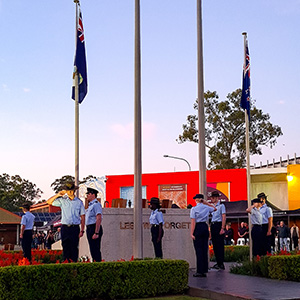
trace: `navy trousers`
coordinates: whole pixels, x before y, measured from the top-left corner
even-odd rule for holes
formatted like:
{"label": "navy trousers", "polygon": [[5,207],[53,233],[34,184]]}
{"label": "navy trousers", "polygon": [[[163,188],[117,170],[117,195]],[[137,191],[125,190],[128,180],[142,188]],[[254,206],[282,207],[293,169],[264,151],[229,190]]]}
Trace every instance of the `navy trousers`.
{"label": "navy trousers", "polygon": [[63,259],[68,261],[77,262],[78,260],[78,256],[79,250],[78,252],[79,238],[80,229],[79,225],[73,225],[69,226],[67,225],[62,225],[61,230],[61,238],[63,250]]}
{"label": "navy trousers", "polygon": [[213,245],[213,248],[216,259],[216,261],[218,265],[219,266],[223,265],[224,261],[224,234],[222,235],[219,234],[222,227],[222,222],[216,222],[211,224],[211,237]]}
{"label": "navy trousers", "polygon": [[[162,238],[158,243],[157,241],[159,234],[159,225],[152,225],[151,228],[152,242],[154,247],[155,257],[158,258],[163,258],[162,247]],[[163,235],[163,228],[162,230],[162,237]]]}
{"label": "navy trousers", "polygon": [[202,273],[203,274],[208,272],[208,240],[209,236],[208,225],[204,222],[200,222],[202,223],[196,223],[195,229],[193,235],[195,236],[195,240],[193,240],[196,256],[196,260],[197,268],[196,272],[198,273]]}
{"label": "navy trousers", "polygon": [[101,239],[103,234],[103,230],[101,225],[100,227],[99,234],[97,239],[92,239],[93,234],[94,236],[96,224],[90,224],[92,225],[87,225],[87,238],[89,243],[90,251],[93,261],[97,262],[101,262],[102,258],[100,247],[101,247]]}
{"label": "navy trousers", "polygon": [[23,253],[24,257],[31,261],[31,253],[32,235],[32,230],[25,230],[23,234],[22,242],[21,243],[23,251]]}
{"label": "navy trousers", "polygon": [[257,255],[261,256],[263,253],[263,249],[262,242],[263,240],[262,227],[261,225],[253,225],[251,233],[252,240],[253,246],[252,248],[253,252],[253,256],[257,256]]}
{"label": "navy trousers", "polygon": [[265,255],[266,255],[268,251],[268,253],[271,253],[271,236],[267,236],[268,228],[268,224],[262,224],[262,239],[263,245],[262,254]]}

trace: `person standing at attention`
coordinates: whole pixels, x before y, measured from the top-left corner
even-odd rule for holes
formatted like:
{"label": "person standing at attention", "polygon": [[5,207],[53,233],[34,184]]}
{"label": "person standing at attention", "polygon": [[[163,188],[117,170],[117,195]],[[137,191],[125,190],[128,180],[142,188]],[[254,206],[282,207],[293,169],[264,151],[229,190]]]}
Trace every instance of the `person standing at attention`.
{"label": "person standing at attention", "polygon": [[257,198],[261,199],[262,204],[262,208],[261,206],[260,211],[262,215],[263,220],[262,221],[262,228],[263,248],[263,255],[266,255],[267,253],[271,253],[271,231],[273,224],[273,213],[271,208],[267,206],[266,202],[267,198],[267,197],[264,192],[257,194]]}
{"label": "person standing at attention", "polygon": [[78,258],[79,250],[78,251],[79,239],[84,235],[85,217],[85,209],[83,203],[79,198],[75,197],[75,190],[79,189],[77,188],[73,182],[66,184],[63,190],[59,191],[58,193],[47,200],[47,204],[55,206],[60,207],[62,216],[61,221],[62,225],[61,230],[61,238],[63,250],[63,259],[72,262],[77,262]]}
{"label": "person standing at attention", "polygon": [[154,248],[156,258],[163,258],[162,247],[163,227],[164,222],[162,212],[158,210],[161,208],[159,198],[153,197],[152,197],[150,201],[150,207],[152,211],[150,215],[149,222],[151,225],[151,231],[152,241]]}
{"label": "person standing at attention", "polygon": [[211,196],[211,200],[216,209],[216,211],[212,212],[211,227],[211,238],[216,259],[216,263],[212,268],[216,269],[220,269],[224,270],[225,269],[224,262],[224,238],[226,219],[226,210],[225,205],[220,203],[219,198],[220,194],[216,191],[214,191]]}
{"label": "person standing at attention", "polygon": [[204,198],[203,194],[197,194],[192,198],[196,201],[196,206],[191,208],[190,216],[191,220],[191,229],[190,234],[193,241],[194,246],[196,255],[196,273],[192,275],[195,277],[206,277],[206,273],[208,272],[208,244],[209,232],[207,223],[208,221],[209,214],[217,210],[214,205],[207,202]]}
{"label": "person standing at attention", "polygon": [[92,188],[87,188],[87,194],[88,207],[86,210],[86,218],[85,216],[86,224],[87,237],[88,241],[91,255],[94,262],[101,262],[102,258],[101,253],[101,240],[103,233],[102,224],[101,226],[102,218],[102,205],[98,202],[97,197],[98,191]]}
{"label": "person standing at attention", "polygon": [[257,198],[256,198],[251,201],[252,205],[246,209],[246,213],[247,212],[252,215],[250,216],[251,220],[252,228],[251,232],[253,256],[261,256],[263,251],[262,240],[262,215],[260,211],[260,209],[262,205],[261,200]]}
{"label": "person standing at attention", "polygon": [[33,230],[35,216],[30,212],[30,205],[26,203],[22,205],[22,209],[24,214],[21,219],[21,227],[20,236],[23,253],[24,257],[28,259],[30,263],[31,261],[31,247],[33,236]]}

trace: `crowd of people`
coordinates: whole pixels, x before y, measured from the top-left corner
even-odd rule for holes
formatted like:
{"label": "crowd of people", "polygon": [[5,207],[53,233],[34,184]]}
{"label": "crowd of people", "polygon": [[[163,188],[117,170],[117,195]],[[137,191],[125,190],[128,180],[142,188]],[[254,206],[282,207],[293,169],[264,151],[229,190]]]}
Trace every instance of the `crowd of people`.
{"label": "crowd of people", "polygon": [[[205,277],[208,270],[208,244],[212,243],[217,263],[212,268],[224,270],[224,245],[230,245],[235,244],[234,237],[234,232],[231,227],[231,223],[226,223],[226,213],[225,206],[218,199],[219,195],[218,192],[213,192],[211,196],[211,203],[205,200],[203,194],[197,194],[194,198],[197,206],[192,207],[190,215],[191,221],[191,237],[193,241],[196,255],[197,266],[196,273],[192,276],[199,277]],[[249,243],[249,232],[251,232],[252,246],[252,256],[260,256],[277,251],[283,250],[287,251],[299,249],[299,227],[294,223],[290,230],[281,220],[275,227],[273,224],[273,213],[271,208],[266,204],[267,196],[263,193],[259,193],[257,197],[251,201],[251,206],[245,210],[249,213],[251,222],[251,230],[246,222],[242,222],[237,233],[238,237],[237,244],[246,245]],[[211,216],[210,227],[208,223],[209,216]]]}
{"label": "crowd of people", "polygon": [[[299,250],[299,241],[300,237],[299,232],[299,228],[295,223],[289,228],[285,225],[284,221],[278,221],[275,227],[274,223],[271,228],[270,241],[271,248],[271,253],[277,252],[282,250],[286,251],[295,250]],[[235,242],[234,236],[234,232],[231,227],[231,223],[227,223],[226,226],[224,241],[225,245],[249,245],[249,228],[247,222],[241,222],[240,226],[238,229],[238,237]]]}
{"label": "crowd of people", "polygon": [[[46,234],[42,232],[33,234],[32,230],[35,217],[30,212],[30,208],[28,204],[23,205],[23,215],[21,221],[21,230],[20,235],[24,256],[31,261],[31,248],[42,249],[51,249],[51,245],[61,238],[64,260],[71,262],[77,262],[79,240],[86,231],[90,251],[93,261],[98,262],[102,261],[101,248],[101,239],[103,234],[102,221],[102,207],[97,198],[98,191],[92,188],[87,188],[86,198],[89,206],[85,209],[82,201],[74,195],[77,188],[74,183],[70,183],[47,201],[49,205],[61,207],[61,226],[55,234],[51,229]],[[212,268],[218,270],[224,270],[224,246],[233,244],[234,233],[230,222],[226,223],[226,209],[224,204],[219,200],[220,194],[215,190],[211,195],[211,202],[205,200],[203,194],[196,194],[193,198],[197,204],[191,208],[190,215],[191,222],[190,235],[196,252],[196,270],[195,277],[205,277],[208,270],[208,250],[209,240],[213,247],[217,263]],[[266,205],[267,196],[263,193],[259,193],[246,210],[250,215],[251,223],[252,253],[261,256],[276,250],[276,240],[279,245],[278,250],[289,250],[289,239],[292,243],[292,249],[299,249],[299,229],[295,224],[289,229],[282,220],[277,226],[273,226],[273,214],[272,209]],[[149,220],[151,227],[151,236],[155,255],[158,259],[163,257],[162,244],[164,219],[161,211],[159,198],[153,197],[149,203],[152,211]],[[249,239],[249,228],[247,222],[242,222],[238,230],[238,239],[243,240],[243,245],[247,244]],[[209,217],[211,217],[211,221],[209,225]]]}
{"label": "crowd of people", "polygon": [[38,232],[33,234],[32,245],[31,247],[34,249],[38,249],[40,250],[47,249],[51,249],[52,244],[55,242],[54,239],[54,235],[52,231],[53,230],[49,230],[46,235],[44,232]]}
{"label": "crowd of people", "polygon": [[56,241],[60,240],[60,227],[58,227],[55,233],[52,229],[51,231],[51,229],[46,232],[48,233],[42,232],[44,231],[39,231],[35,233],[33,233],[31,247],[33,249],[45,250],[43,249],[51,250],[52,246]]}

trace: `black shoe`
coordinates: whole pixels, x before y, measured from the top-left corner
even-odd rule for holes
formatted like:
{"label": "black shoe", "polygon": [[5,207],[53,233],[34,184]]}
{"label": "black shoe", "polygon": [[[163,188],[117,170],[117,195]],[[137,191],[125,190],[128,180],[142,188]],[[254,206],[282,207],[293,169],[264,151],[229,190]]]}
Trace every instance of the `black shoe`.
{"label": "black shoe", "polygon": [[196,273],[192,275],[194,276],[192,277],[206,277],[206,274],[204,273]]}
{"label": "black shoe", "polygon": [[215,264],[211,269],[214,269],[219,270],[221,268],[217,265],[219,264]]}
{"label": "black shoe", "polygon": [[219,264],[219,269],[224,270],[225,270],[225,268],[224,264],[220,265]]}

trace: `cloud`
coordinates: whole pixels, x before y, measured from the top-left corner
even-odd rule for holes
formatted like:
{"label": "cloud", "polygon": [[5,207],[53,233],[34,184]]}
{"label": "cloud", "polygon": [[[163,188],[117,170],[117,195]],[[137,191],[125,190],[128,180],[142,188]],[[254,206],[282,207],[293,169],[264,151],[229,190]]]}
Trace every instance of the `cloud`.
{"label": "cloud", "polygon": [[7,92],[8,90],[9,92],[9,89],[7,85],[8,84],[3,83],[2,86],[3,91]]}
{"label": "cloud", "polygon": [[113,124],[111,127],[111,128],[113,132],[114,133],[121,138],[128,140],[132,139],[133,137],[133,123],[130,123],[125,125],[121,124]]}
{"label": "cloud", "polygon": [[26,94],[27,93],[31,91],[29,88],[23,88],[23,90]]}
{"label": "cloud", "polygon": [[[127,140],[132,140],[134,137],[134,125],[132,121],[131,123],[125,124],[125,125],[117,123],[112,125],[111,128],[112,132],[120,138]],[[156,130],[156,124],[149,122],[143,122],[142,127],[142,139],[146,141],[151,139],[155,136]]]}

